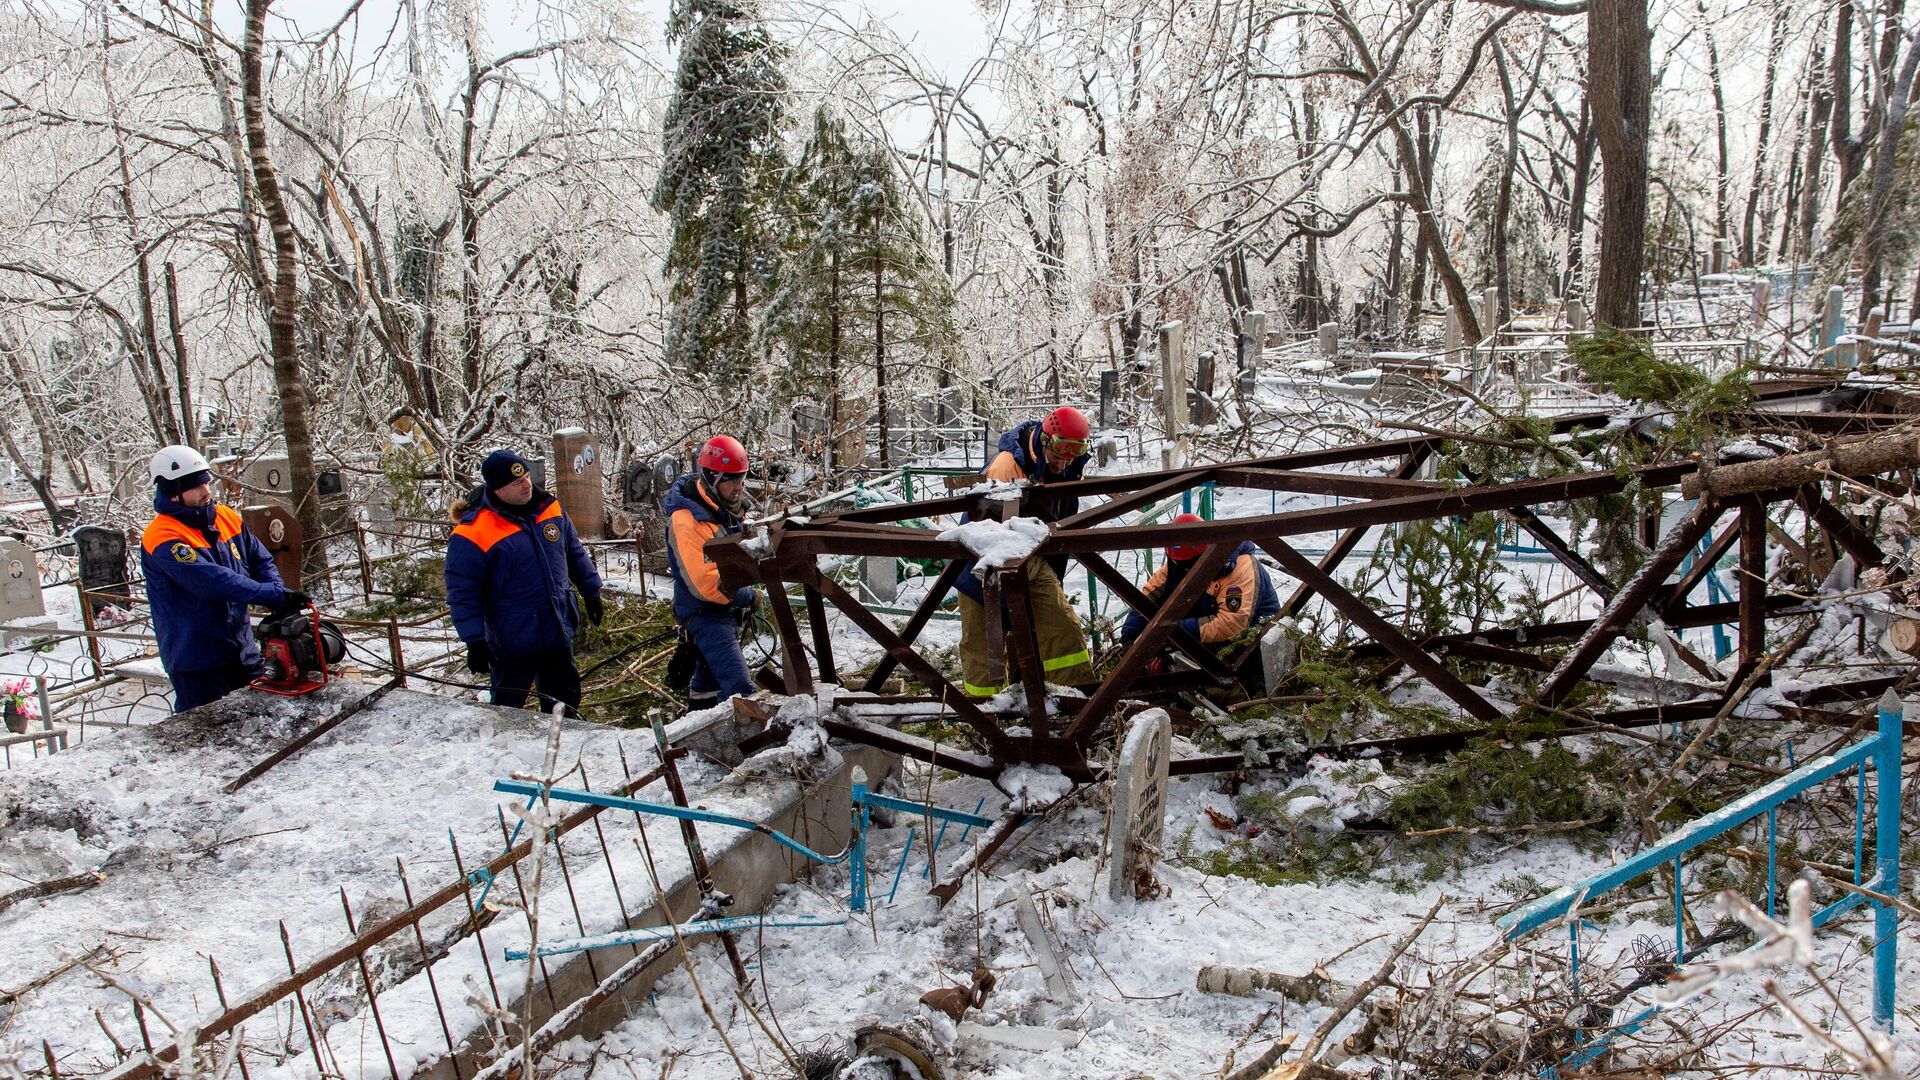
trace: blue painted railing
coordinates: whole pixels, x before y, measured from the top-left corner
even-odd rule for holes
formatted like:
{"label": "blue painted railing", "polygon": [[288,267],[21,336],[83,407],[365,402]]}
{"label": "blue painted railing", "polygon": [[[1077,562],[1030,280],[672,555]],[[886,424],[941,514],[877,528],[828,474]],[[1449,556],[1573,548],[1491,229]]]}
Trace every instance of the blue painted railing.
{"label": "blue painted railing", "polygon": [[[1677,829],[1639,854],[1583,882],[1565,886],[1501,918],[1498,923],[1510,941],[1557,922],[1568,926],[1571,941],[1573,986],[1578,987],[1578,909],[1591,900],[1670,864],[1673,872],[1676,964],[1687,960],[1682,912],[1685,854],[1707,842],[1764,815],[1768,831],[1767,910],[1771,916],[1775,910],[1777,808],[1819,784],[1857,769],[1854,883],[1861,888],[1881,895],[1898,896],[1900,887],[1899,846],[1901,766],[1904,706],[1890,690],[1881,700],[1876,735],[1812,762],[1708,815]],[[1873,905],[1875,918],[1873,1016],[1877,1025],[1890,1032],[1894,1016],[1897,909],[1858,893],[1851,893],[1813,914],[1815,928],[1864,903]],[[1660,1010],[1656,1004],[1584,1042],[1581,1049],[1561,1062],[1562,1067],[1583,1065],[1598,1056],[1613,1038],[1636,1030]],[[1864,877],[1866,776],[1870,766],[1876,777],[1873,877]]]}

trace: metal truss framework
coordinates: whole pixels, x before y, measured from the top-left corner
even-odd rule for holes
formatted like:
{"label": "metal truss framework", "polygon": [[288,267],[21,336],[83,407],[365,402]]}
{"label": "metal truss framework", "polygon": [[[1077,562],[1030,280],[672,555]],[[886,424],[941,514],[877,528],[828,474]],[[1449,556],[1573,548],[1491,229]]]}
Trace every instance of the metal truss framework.
{"label": "metal truss framework", "polygon": [[[810,649],[788,604],[773,604],[787,693],[811,692],[815,680],[842,683],[825,624],[828,604],[870,636],[887,653],[860,688],[875,695],[897,668],[906,670],[949,710],[977,733],[986,755],[943,747],[873,724],[835,722],[833,733],[987,778],[1011,764],[1051,764],[1079,782],[1099,777],[1087,754],[1096,730],[1136,694],[1231,679],[1230,667],[1176,624],[1207,582],[1192,574],[1157,608],[1106,559],[1106,553],[1178,543],[1206,545],[1205,560],[1252,540],[1297,584],[1281,610],[1291,616],[1318,595],[1368,638],[1358,651],[1413,671],[1482,725],[1499,725],[1511,714],[1447,666],[1448,657],[1513,666],[1545,674],[1537,699],[1521,707],[1550,710],[1566,701],[1615,640],[1650,615],[1676,627],[1738,623],[1738,667],[1713,700],[1622,711],[1592,718],[1616,726],[1648,725],[1716,712],[1728,699],[1766,684],[1765,627],[1767,618],[1813,610],[1809,601],[1766,592],[1767,506],[1793,500],[1863,569],[1886,561],[1872,536],[1832,503],[1819,483],[1700,496],[1689,515],[1660,537],[1657,520],[1643,523],[1652,554],[1639,571],[1617,588],[1539,515],[1540,506],[1643,489],[1675,489],[1704,470],[1697,460],[1462,486],[1416,478],[1446,439],[1426,435],[1256,459],[1047,485],[1044,496],[1104,500],[1057,522],[1034,556],[1069,555],[1149,622],[1083,700],[1059,696],[1051,716],[1023,573],[988,575],[988,601],[1003,592],[1010,616],[1005,656],[1024,699],[1028,734],[1016,734],[914,649],[917,637],[948,594],[970,552],[930,530],[897,523],[963,512],[979,517],[1025,514],[1036,489],[1024,488],[1018,501],[970,493],[772,523],[750,549],[741,537],[718,538],[707,546],[728,588],[757,582],[779,597],[791,583],[802,587],[811,631]],[[1338,581],[1334,573],[1372,527],[1488,512],[1505,514],[1597,596],[1602,611],[1592,618],[1413,640]],[[1830,379],[1758,384],[1753,409],[1734,419],[1733,428],[1796,435],[1814,444],[1880,432],[1920,416],[1920,402],[1902,392],[1843,388]],[[903,628],[897,631],[817,567],[823,555],[876,555],[950,560]],[[1187,525],[1109,525],[1124,515],[1209,483],[1219,487],[1338,496],[1340,505]],[[1737,544],[1740,586],[1737,602],[1694,606],[1685,599],[1712,566]],[[1149,660],[1170,646],[1199,670],[1157,676],[1145,674]],[[1243,768],[1236,756],[1175,761],[1177,774]],[[1556,434],[1603,427],[1613,416],[1595,413],[1557,419]],[[1294,545],[1299,536],[1337,532],[1325,556],[1312,560]],[[1384,476],[1349,475],[1324,469],[1388,462]],[[1458,746],[1472,733],[1385,741]],[[1711,536],[1707,552],[1674,580],[1686,556]],[[1683,659],[1718,682],[1720,673],[1682,649]],[[1557,662],[1538,655],[1546,645],[1571,645]],[[1850,478],[1904,491],[1907,486],[1861,474]]]}

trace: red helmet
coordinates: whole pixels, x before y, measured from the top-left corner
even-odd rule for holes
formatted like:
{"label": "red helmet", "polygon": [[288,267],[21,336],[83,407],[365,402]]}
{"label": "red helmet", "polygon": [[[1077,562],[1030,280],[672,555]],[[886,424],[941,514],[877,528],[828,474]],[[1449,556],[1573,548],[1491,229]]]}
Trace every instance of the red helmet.
{"label": "red helmet", "polygon": [[[1170,560],[1181,562],[1192,560],[1201,555],[1207,546],[1203,543],[1193,544],[1176,543],[1167,547],[1164,551]],[[1182,513],[1175,516],[1171,523],[1176,525],[1203,522],[1204,520],[1200,515],[1192,513]]]}
{"label": "red helmet", "polygon": [[711,438],[703,445],[698,456],[697,463],[700,469],[723,474],[743,474],[748,471],[748,456],[742,444],[735,438],[725,435],[719,435]]}
{"label": "red helmet", "polygon": [[1041,424],[1043,451],[1049,458],[1062,462],[1068,462],[1087,453],[1090,425],[1087,416],[1075,407],[1063,406],[1049,413]]}
{"label": "red helmet", "polygon": [[1069,406],[1062,406],[1049,413],[1042,423],[1042,431],[1051,437],[1075,440],[1085,440],[1090,437],[1091,429],[1088,417],[1079,409]]}

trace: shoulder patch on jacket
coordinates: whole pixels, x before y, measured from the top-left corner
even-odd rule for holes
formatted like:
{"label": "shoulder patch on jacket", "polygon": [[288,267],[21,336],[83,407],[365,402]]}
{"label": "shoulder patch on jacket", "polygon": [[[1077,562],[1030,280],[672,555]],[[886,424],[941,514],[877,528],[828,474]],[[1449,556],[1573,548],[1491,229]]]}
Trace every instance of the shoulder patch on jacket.
{"label": "shoulder patch on jacket", "polygon": [[1240,610],[1243,600],[1243,591],[1240,585],[1233,585],[1228,587],[1225,594],[1224,607],[1229,611],[1236,612]]}
{"label": "shoulder patch on jacket", "polygon": [[184,563],[192,563],[197,561],[198,556],[192,547],[184,543],[176,543],[172,550],[172,555],[175,560]]}
{"label": "shoulder patch on jacket", "polygon": [[550,542],[558,542],[560,538],[560,529],[557,521],[549,520],[543,527],[542,533],[545,539]]}

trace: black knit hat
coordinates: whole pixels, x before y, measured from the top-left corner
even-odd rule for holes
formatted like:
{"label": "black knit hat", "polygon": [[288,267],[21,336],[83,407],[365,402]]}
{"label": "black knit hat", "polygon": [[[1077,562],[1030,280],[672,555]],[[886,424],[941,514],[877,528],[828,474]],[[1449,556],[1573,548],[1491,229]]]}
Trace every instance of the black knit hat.
{"label": "black knit hat", "polygon": [[524,459],[514,452],[503,448],[491,452],[480,467],[485,488],[489,491],[496,491],[515,482],[528,474],[528,466]]}
{"label": "black knit hat", "polygon": [[160,494],[177,501],[181,493],[211,482],[212,474],[209,470],[202,469],[177,477],[156,477],[155,482]]}

